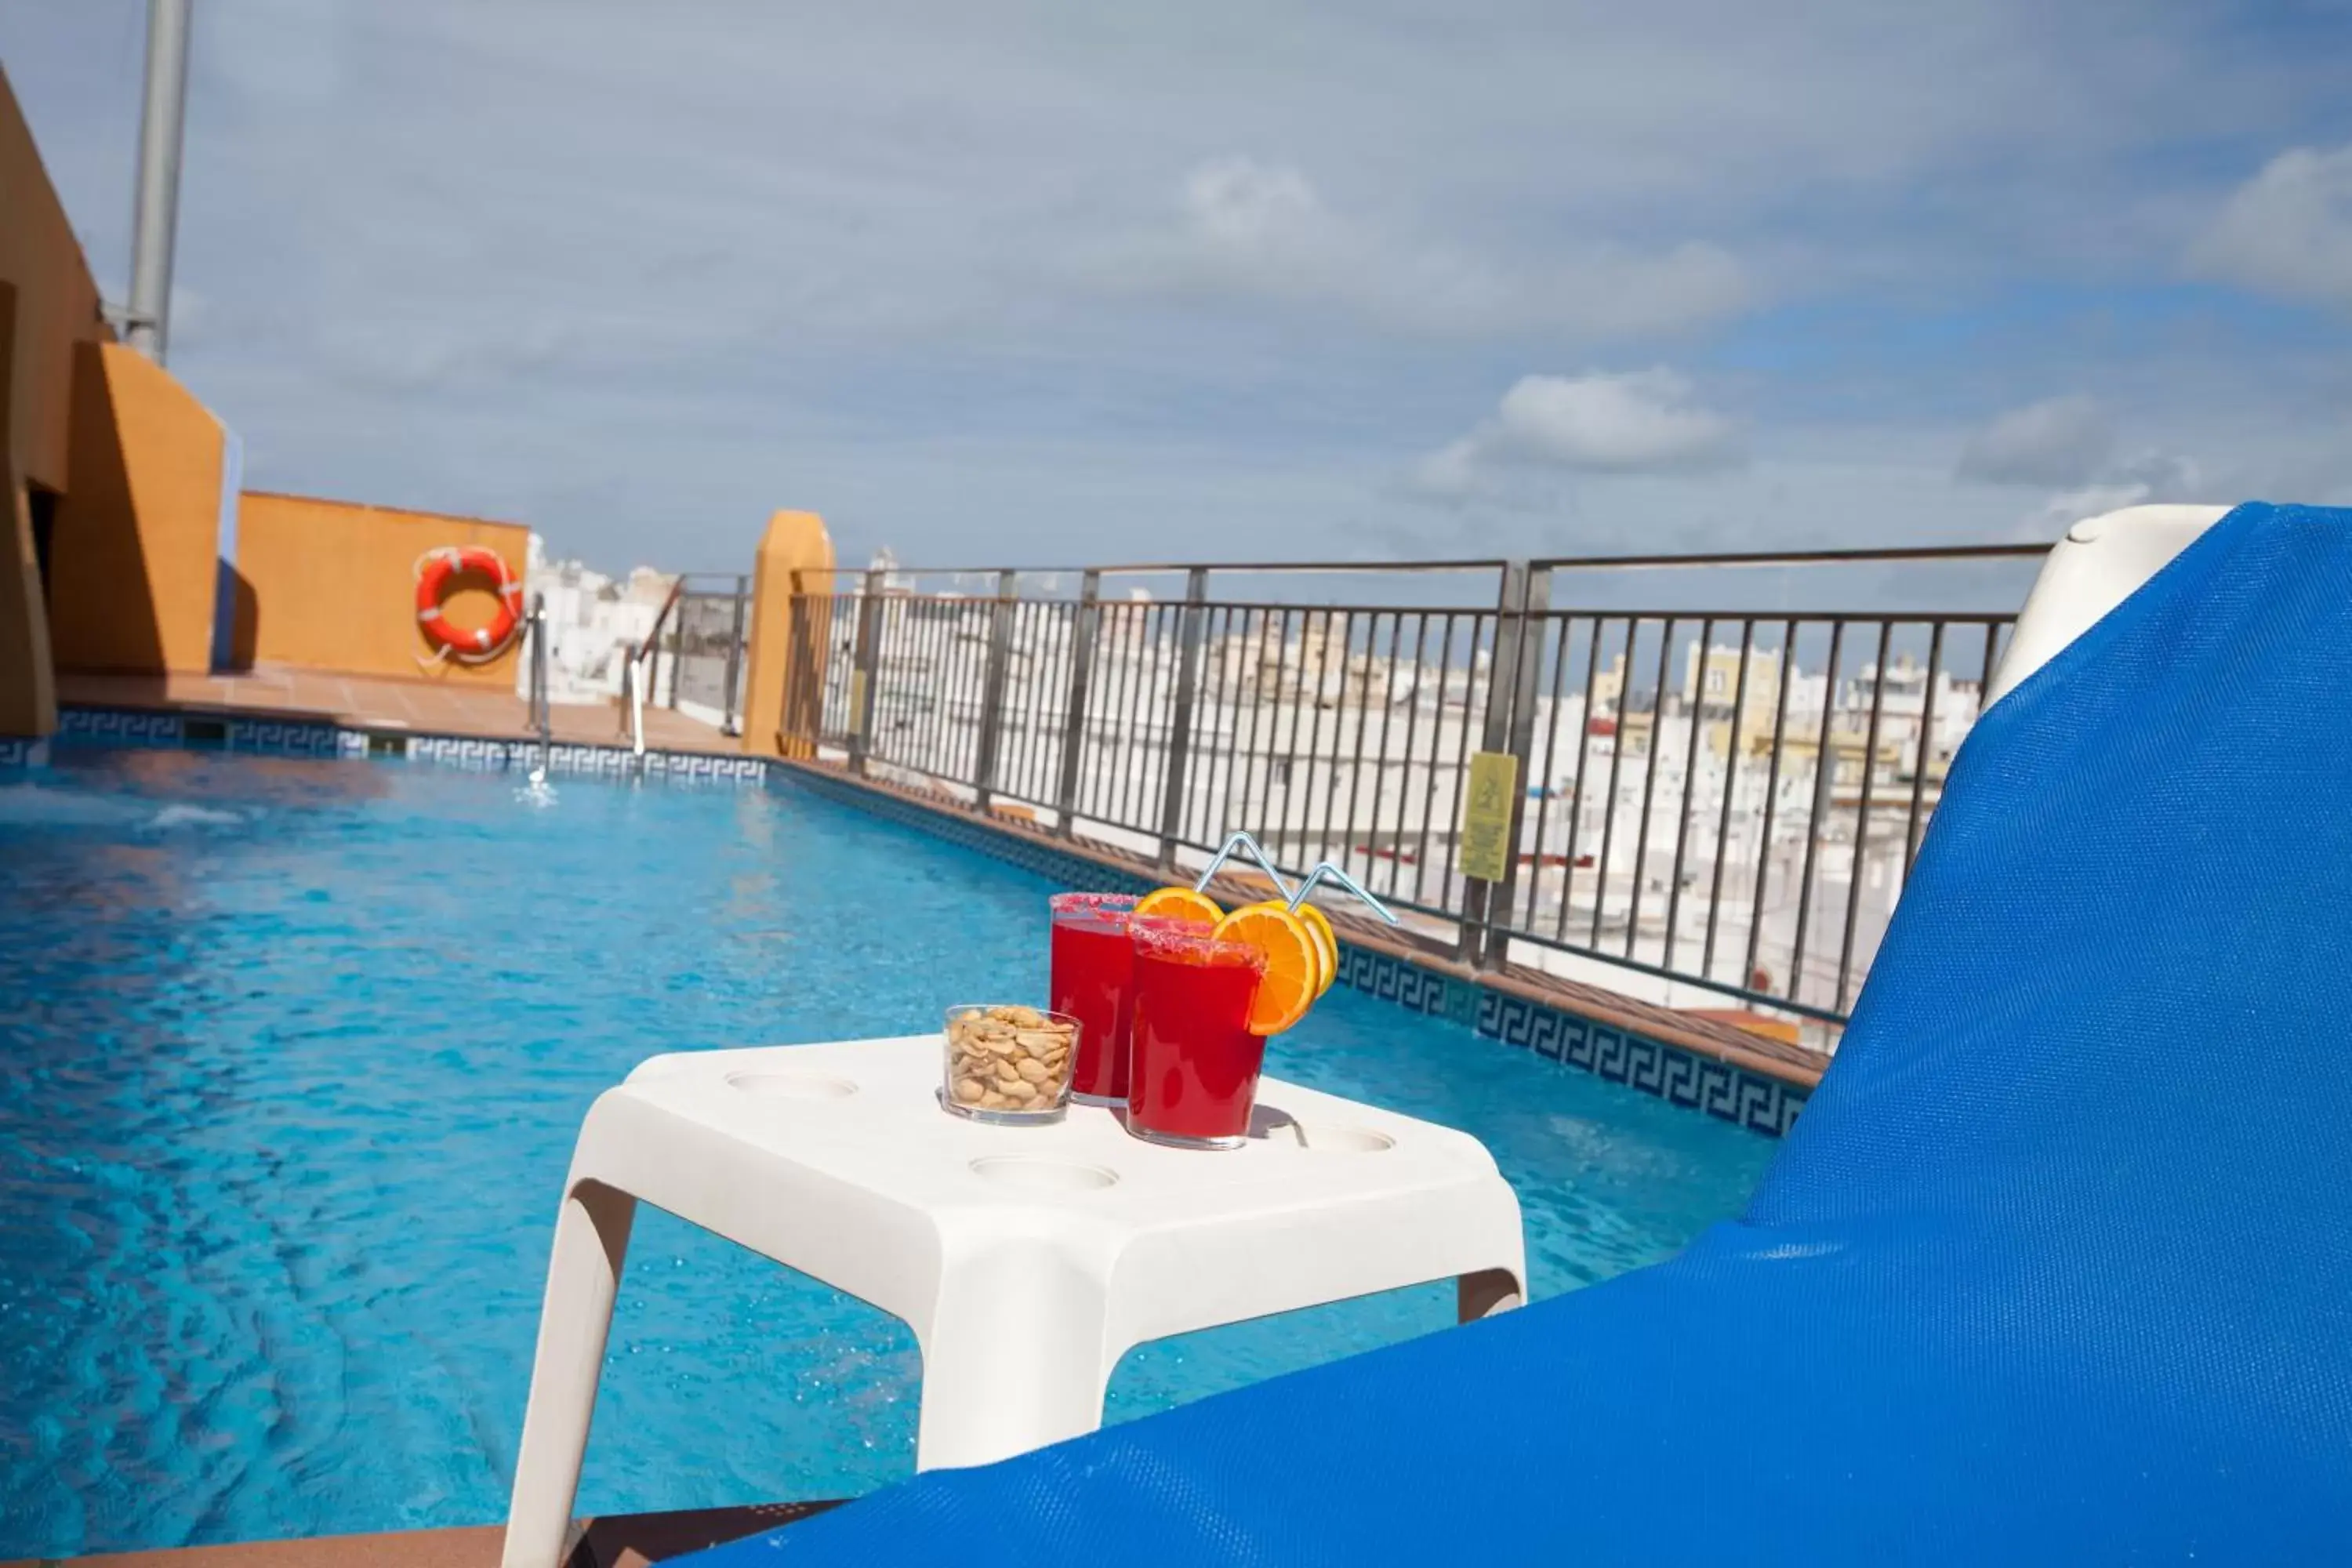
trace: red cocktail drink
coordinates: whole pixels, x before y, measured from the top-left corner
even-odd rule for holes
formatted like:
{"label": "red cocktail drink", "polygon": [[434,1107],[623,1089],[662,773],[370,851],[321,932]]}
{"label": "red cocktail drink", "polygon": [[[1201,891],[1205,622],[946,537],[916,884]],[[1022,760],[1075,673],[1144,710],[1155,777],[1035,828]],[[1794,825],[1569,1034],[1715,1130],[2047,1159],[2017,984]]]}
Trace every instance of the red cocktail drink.
{"label": "red cocktail drink", "polygon": [[1071,1094],[1073,1099],[1097,1105],[1124,1105],[1129,1087],[1129,1029],[1127,1013],[1134,952],[1128,927],[1134,897],[1116,894],[1068,893],[1051,897],[1049,1006],[1080,1021]]}
{"label": "red cocktail drink", "polygon": [[1134,952],[1127,1130],[1140,1138],[1185,1147],[1234,1148],[1246,1140],[1265,1043],[1247,1026],[1266,959],[1255,946],[1213,939],[1202,929],[1139,921],[1130,936]]}

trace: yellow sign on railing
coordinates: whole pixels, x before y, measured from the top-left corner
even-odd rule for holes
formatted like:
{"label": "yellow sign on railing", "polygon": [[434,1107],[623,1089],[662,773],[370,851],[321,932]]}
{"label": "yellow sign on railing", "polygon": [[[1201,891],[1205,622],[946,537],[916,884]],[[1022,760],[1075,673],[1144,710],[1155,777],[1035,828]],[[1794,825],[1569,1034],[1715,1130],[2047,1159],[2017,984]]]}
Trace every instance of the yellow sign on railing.
{"label": "yellow sign on railing", "polygon": [[848,701],[847,731],[853,737],[862,736],[864,728],[867,676],[863,669],[852,671]]}
{"label": "yellow sign on railing", "polygon": [[1508,752],[1480,752],[1472,755],[1462,817],[1459,865],[1465,876],[1492,882],[1505,879],[1511,848],[1509,839],[1513,808],[1517,786],[1517,757]]}

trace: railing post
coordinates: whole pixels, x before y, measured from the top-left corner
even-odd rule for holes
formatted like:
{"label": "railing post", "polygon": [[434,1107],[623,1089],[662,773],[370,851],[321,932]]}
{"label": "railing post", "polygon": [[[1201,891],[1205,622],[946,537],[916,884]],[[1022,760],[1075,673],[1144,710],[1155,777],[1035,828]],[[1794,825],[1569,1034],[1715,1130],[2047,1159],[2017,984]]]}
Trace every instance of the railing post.
{"label": "railing post", "polygon": [[1195,566],[1188,572],[1185,605],[1180,623],[1180,663],[1163,780],[1158,860],[1162,868],[1173,868],[1184,803],[1185,779],[1204,629],[1207,569]]}
{"label": "railing post", "polygon": [[849,766],[852,773],[862,776],[866,772],[876,700],[884,573],[868,571],[860,598],[850,693]]}
{"label": "railing post", "polygon": [[991,803],[1001,741],[1004,688],[1006,684],[1016,585],[1014,572],[999,571],[992,612],[989,648],[982,686],[979,736],[976,742],[973,782],[978,807],[985,811]]}
{"label": "railing post", "polygon": [[[1486,946],[1481,967],[1498,970],[1507,962],[1510,921],[1515,906],[1520,844],[1528,790],[1538,784],[1532,772],[1537,701],[1541,675],[1545,618],[1549,609],[1552,573],[1547,567],[1528,573],[1521,599],[1521,613],[1513,618],[1512,632],[1517,644],[1516,668],[1512,679],[1507,749],[1517,758],[1518,788],[1514,795],[1507,839],[1510,848],[1503,880],[1490,889],[1486,912]],[[1535,846],[1538,877],[1540,873],[1541,844]]]}
{"label": "railing post", "polygon": [[1086,738],[1086,711],[1089,695],[1093,659],[1100,626],[1100,572],[1089,569],[1083,574],[1080,595],[1072,624],[1071,663],[1055,797],[1058,836],[1068,838],[1074,831],[1078,781]]}
{"label": "railing post", "polygon": [[[1530,573],[1526,561],[1511,561],[1502,570],[1479,751],[1492,752],[1512,750],[1514,700],[1521,681],[1522,648],[1530,641],[1525,635]],[[1507,913],[1509,889],[1514,885],[1517,855],[1517,833],[1527,781],[1528,763],[1523,747],[1516,750],[1519,764],[1509,833],[1505,845],[1504,880],[1492,883],[1466,877],[1457,952],[1464,961],[1485,968],[1497,948],[1490,924],[1497,910]],[[1457,791],[1455,831],[1461,830],[1460,814],[1468,798],[1466,777]],[[1507,952],[1507,937],[1498,946]]]}
{"label": "railing post", "polygon": [[[666,707],[674,711],[678,708],[679,688],[687,651],[684,624],[691,596],[682,594],[676,599],[676,609],[670,630],[674,645],[670,660],[669,685]],[[660,657],[656,647],[656,658]]]}
{"label": "railing post", "polygon": [[675,587],[659,612],[646,646],[640,652],[639,662],[642,666],[640,693],[643,700],[657,703],[661,666],[660,638],[663,626],[677,600],[677,591]]}
{"label": "railing post", "polygon": [[744,628],[749,592],[749,578],[738,574],[732,610],[732,618],[722,699],[722,733],[740,735],[742,729],[739,720],[739,689],[744,647]]}

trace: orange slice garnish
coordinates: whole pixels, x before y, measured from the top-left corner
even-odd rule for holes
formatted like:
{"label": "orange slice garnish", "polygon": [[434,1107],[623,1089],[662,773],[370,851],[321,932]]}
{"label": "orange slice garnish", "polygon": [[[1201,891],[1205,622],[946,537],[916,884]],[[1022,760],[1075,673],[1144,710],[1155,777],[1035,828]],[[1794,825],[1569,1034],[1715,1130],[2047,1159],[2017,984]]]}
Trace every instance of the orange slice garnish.
{"label": "orange slice garnish", "polygon": [[1316,938],[1325,961],[1324,974],[1318,993],[1318,996],[1328,990],[1337,978],[1339,960],[1336,934],[1328,916],[1311,902],[1302,902],[1294,912],[1305,921]]}
{"label": "orange slice garnish", "polygon": [[1217,939],[1245,942],[1265,955],[1266,968],[1257,991],[1248,1025],[1252,1033],[1266,1037],[1294,1026],[1305,1017],[1317,997],[1322,958],[1308,923],[1280,905],[1255,905],[1238,910],[1220,921],[1213,933]]}
{"label": "orange slice garnish", "polygon": [[1188,887],[1170,886],[1156,889],[1143,896],[1133,908],[1132,914],[1138,917],[1155,917],[1209,926],[1215,926],[1225,916],[1221,907],[1206,895]]}
{"label": "orange slice garnish", "polygon": [[[1303,909],[1296,912],[1307,927],[1316,959],[1316,996],[1319,997],[1332,984],[1335,974],[1332,959],[1326,952],[1311,921],[1305,920]],[[1266,910],[1281,912],[1292,912],[1286,902],[1279,900],[1266,900],[1246,908]]]}

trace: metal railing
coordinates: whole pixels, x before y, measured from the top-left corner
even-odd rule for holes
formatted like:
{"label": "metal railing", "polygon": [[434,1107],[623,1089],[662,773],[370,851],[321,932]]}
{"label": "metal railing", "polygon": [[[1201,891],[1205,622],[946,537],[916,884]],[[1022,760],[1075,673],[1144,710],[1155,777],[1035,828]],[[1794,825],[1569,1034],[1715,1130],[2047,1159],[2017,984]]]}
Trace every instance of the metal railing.
{"label": "metal railing", "polygon": [[[1356,566],[1096,568],[1075,573],[1076,591],[1021,591],[1027,572],[996,571],[987,591],[916,592],[912,572],[803,582],[792,603],[795,646],[779,727],[789,754],[818,757],[1127,847],[1170,867],[1198,863],[1234,828],[1249,828],[1287,869],[1330,858],[1475,964],[1525,963],[1589,977],[1646,975],[1665,1000],[1762,1005],[1834,1030],[1851,1005],[2012,624],[2022,584],[2003,590],[2000,610],[1713,608],[1702,591],[1757,568],[1956,570],[1972,563],[2032,562],[2045,546],[1462,563],[1382,571],[1383,593],[1316,605],[1211,593],[1212,580],[1240,573],[1363,573]],[[1460,827],[1470,761],[1478,752],[1509,753],[1518,779],[1499,880],[1466,876]],[[1684,582],[1692,609],[1648,605],[1622,583],[1662,571]],[[1181,598],[1106,597],[1105,578],[1148,574],[1182,586]]]}
{"label": "metal railing", "polygon": [[[718,725],[727,734],[741,733],[741,689],[751,595],[749,575],[697,573],[680,575],[649,640],[654,664],[645,689],[649,698],[672,710],[684,710]],[[668,654],[669,678],[666,690],[660,681],[662,654]]]}

